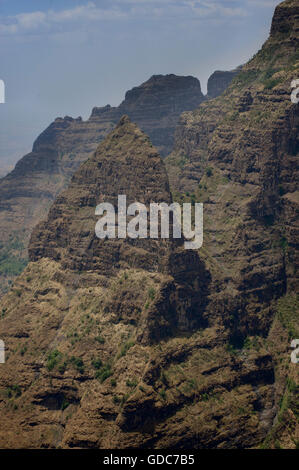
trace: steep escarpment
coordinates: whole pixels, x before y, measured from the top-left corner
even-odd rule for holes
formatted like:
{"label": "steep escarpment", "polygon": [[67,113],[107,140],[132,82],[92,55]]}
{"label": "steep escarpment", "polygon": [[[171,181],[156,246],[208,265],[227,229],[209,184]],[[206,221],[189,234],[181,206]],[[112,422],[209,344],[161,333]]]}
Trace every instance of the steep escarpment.
{"label": "steep escarpment", "polygon": [[[242,70],[224,94],[189,113],[184,113],[177,131],[175,150],[166,160],[172,194],[163,162],[147,137],[126,116],[74,175],[68,187],[54,202],[47,217],[33,231],[29,249],[31,261],[1,302],[0,332],[6,345],[7,361],[0,369],[0,447],[131,448],[252,448],[260,446],[294,448],[298,445],[298,365],[290,362],[290,341],[298,336],[298,301],[295,296],[296,282],[297,204],[295,161],[298,151],[298,106],[290,101],[290,82],[298,74],[298,1],[283,2],[276,10],[270,37],[262,49]],[[199,252],[186,250],[178,240],[124,239],[98,240],[94,234],[96,205],[102,201],[116,205],[117,195],[126,193],[130,202],[187,201],[204,203],[204,243]]]}
{"label": "steep escarpment", "polygon": [[6,291],[12,279],[24,269],[28,259],[27,251],[30,234],[33,227],[46,216],[50,205],[58,194],[63,190],[73,174],[80,164],[85,161],[98,144],[113,127],[111,123],[96,124],[85,122],[80,118],[76,119],[65,117],[64,119],[58,118],[38,137],[33,146],[32,152],[21,159],[17,164],[14,170],[4,178],[0,180],[0,229],[1,233],[0,256],[0,294]]}
{"label": "steep escarpment", "polygon": [[230,84],[234,77],[241,71],[241,66],[235,69],[230,71],[216,71],[209,77],[207,85],[207,97],[212,99],[217,97],[221,95],[227,88]]}
{"label": "steep escarpment", "polygon": [[162,156],[169,154],[173,147],[174,133],[180,114],[184,111],[195,109],[204,99],[199,80],[191,76],[183,77],[177,76],[173,74],[167,75],[155,75],[143,84],[128,91],[125,96],[125,100],[116,108],[110,107],[109,105],[102,108],[94,108],[91,115],[90,120],[105,120],[118,121],[123,114],[128,115],[132,121],[137,123],[140,128],[147,134]]}
{"label": "steep escarpment", "polygon": [[35,141],[32,151],[18,162],[14,170],[0,181],[0,230],[1,234],[0,255],[0,294],[7,290],[13,278],[23,270],[27,262],[27,247],[32,228],[46,215],[50,205],[59,193],[66,187],[75,171],[95,150],[104,137],[113,129],[123,114],[127,114],[147,133],[163,156],[172,150],[174,130],[182,111],[194,109],[204,100],[199,81],[195,78],[170,75],[153,77],[141,85],[127,92],[126,97],[119,107],[106,106],[101,108],[94,108],[89,119],[85,122],[80,118],[75,119],[68,117],[56,119]]}
{"label": "steep escarpment", "polygon": [[184,249],[179,240],[123,239],[98,240],[95,236],[95,204],[104,201],[116,204],[117,194],[127,194],[128,202],[136,200],[147,205],[151,202],[171,202],[168,180],[163,163],[148,138],[124,116],[114,131],[101,143],[96,152],[75,174],[67,190],[60,195],[53,205],[46,221],[39,224],[33,232],[29,249],[31,261],[12,289],[1,301],[1,336],[6,343],[7,361],[0,369],[1,411],[0,447],[91,447],[114,448],[141,447],[252,447],[261,441],[271,426],[275,411],[273,358],[260,340],[257,348],[250,348],[235,356],[227,346],[230,332],[226,325],[225,300],[216,309],[211,290],[211,273],[196,252]]}
{"label": "steep escarpment", "polygon": [[[118,194],[126,194],[128,204],[137,201],[148,206],[150,202],[172,202],[164,166],[157,152],[148,139],[127,117],[123,117],[117,127],[100,145],[95,153],[75,174],[67,190],[60,195],[51,208],[47,220],[39,224],[33,232],[29,250],[31,261],[1,305],[1,337],[6,343],[7,359],[0,372],[1,392],[0,413],[5,421],[0,436],[0,446],[51,447],[59,445],[70,447],[112,446],[115,432],[120,432],[119,445],[128,446],[143,416],[132,418],[129,408],[140,393],[142,402],[136,404],[139,415],[143,406],[153,407],[153,412],[158,415],[162,393],[160,382],[153,387],[160,376],[159,367],[152,364],[160,349],[159,342],[176,336],[192,334],[207,324],[202,316],[208,293],[209,275],[196,253],[184,251],[179,240],[115,239],[99,240],[95,235],[95,206],[102,201],[117,205]],[[140,438],[145,444],[152,439],[150,427],[145,436]],[[86,415],[85,406],[92,408]],[[15,399],[21,401],[12,405]],[[129,396],[133,401],[129,406]]]}
{"label": "steep escarpment", "polygon": [[[200,200],[205,203],[205,243],[200,253],[209,270],[213,273],[211,287],[215,304],[222,309],[225,323],[230,332],[230,345],[241,353],[249,340],[261,338],[272,345],[272,352],[276,368],[276,405],[279,410],[290,383],[286,379],[286,370],[289,369],[289,380],[292,384],[294,394],[297,389],[296,365],[290,364],[288,349],[291,339],[298,336],[298,312],[295,294],[298,288],[296,272],[298,265],[298,207],[297,174],[299,116],[298,106],[291,101],[291,81],[299,76],[298,38],[299,18],[299,1],[285,1],[276,8],[269,39],[249,63],[245,65],[222,96],[204,104],[193,112],[183,114],[176,135],[175,150],[166,161],[175,200]],[[277,419],[282,421],[281,430],[283,445],[292,447],[298,438],[298,408],[293,397],[284,408],[279,411]],[[278,298],[284,312],[288,311],[287,305],[293,305],[294,311],[291,323],[282,320],[285,326],[283,339],[284,343],[280,343],[279,334],[284,328],[276,329]],[[273,435],[267,443],[274,446],[275,439]],[[289,418],[292,423],[292,432],[286,425]],[[275,351],[275,341],[279,352]]]}

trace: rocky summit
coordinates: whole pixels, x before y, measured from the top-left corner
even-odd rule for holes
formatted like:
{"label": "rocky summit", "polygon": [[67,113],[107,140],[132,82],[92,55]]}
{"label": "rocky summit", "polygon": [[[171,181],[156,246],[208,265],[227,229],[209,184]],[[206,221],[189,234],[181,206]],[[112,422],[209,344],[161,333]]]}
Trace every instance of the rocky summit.
{"label": "rocky summit", "polygon": [[143,84],[128,91],[125,96],[125,100],[116,109],[108,105],[101,108],[94,108],[91,115],[90,120],[94,121],[109,120],[113,122],[118,121],[122,115],[126,114],[134,122],[150,137],[151,141],[157,148],[161,156],[165,157],[173,148],[174,133],[180,114],[184,111],[195,109],[204,99],[199,80],[191,76],[177,76],[173,74],[167,75],[155,75]]}
{"label": "rocky summit", "polygon": [[240,73],[242,66],[230,71],[216,71],[209,77],[207,87],[207,98],[215,98],[221,95],[228,87],[235,76]]}
{"label": "rocky summit", "polygon": [[[221,96],[200,104],[195,110],[183,113],[176,129],[174,151],[163,161],[149,138],[125,115],[74,174],[67,188],[57,197],[50,210],[32,232],[29,248],[30,262],[0,303],[0,331],[6,347],[6,363],[0,366],[0,448],[170,448],[174,449],[231,448],[299,448],[298,364],[291,362],[291,340],[299,338],[297,257],[298,249],[298,200],[296,162],[298,155],[298,104],[291,101],[291,82],[299,76],[298,36],[299,26],[299,0],[287,0],[276,7],[269,38],[259,52],[246,64]],[[180,240],[120,239],[99,240],[95,235],[95,206],[102,201],[116,205],[117,195],[126,193],[130,201],[142,202],[147,206],[152,202],[204,202],[204,243],[199,251],[185,249]],[[93,112],[91,122],[96,122],[98,114],[110,112],[108,108]],[[136,103],[140,98],[136,91],[127,100]]]}

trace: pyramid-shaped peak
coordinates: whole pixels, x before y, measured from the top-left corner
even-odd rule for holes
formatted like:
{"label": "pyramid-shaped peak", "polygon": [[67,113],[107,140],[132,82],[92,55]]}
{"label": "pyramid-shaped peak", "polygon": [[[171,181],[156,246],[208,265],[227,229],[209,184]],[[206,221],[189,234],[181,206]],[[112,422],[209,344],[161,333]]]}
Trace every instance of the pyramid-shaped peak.
{"label": "pyramid-shaped peak", "polygon": [[121,239],[117,238],[101,240],[95,236],[95,227],[99,218],[95,213],[96,207],[102,203],[112,204],[117,215],[119,196],[125,195],[127,205],[138,202],[149,208],[150,202],[162,202],[171,203],[171,196],[165,167],[157,151],[152,145],[149,139],[127,116],[123,116],[117,126],[98,147],[94,155],[83,164],[75,174],[68,188],[56,200],[50,210],[48,220],[38,225],[33,232],[29,248],[29,256],[32,261],[47,257],[61,262],[63,266],[76,271],[89,270],[100,270],[107,275],[120,267],[128,266],[141,267],[153,271],[163,271],[174,243],[168,240],[134,239],[129,238]]}

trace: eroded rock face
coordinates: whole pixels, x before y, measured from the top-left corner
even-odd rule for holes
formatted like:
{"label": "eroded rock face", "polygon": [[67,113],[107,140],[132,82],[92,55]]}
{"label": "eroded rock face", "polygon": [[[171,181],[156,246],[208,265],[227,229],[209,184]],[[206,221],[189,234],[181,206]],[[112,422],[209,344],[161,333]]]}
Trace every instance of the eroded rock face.
{"label": "eroded rock face", "polygon": [[139,240],[136,244],[129,240],[97,240],[94,235],[94,207],[100,200],[115,202],[117,194],[126,190],[129,202],[171,201],[167,176],[162,161],[146,136],[126,117],[98,148],[96,152],[75,174],[69,187],[53,204],[46,222],[40,223],[33,233],[30,245],[30,263],[1,303],[3,316],[0,322],[1,334],[7,349],[7,360],[0,371],[0,417],[3,424],[0,431],[0,447],[126,448],[131,447],[251,447],[262,440],[270,426],[274,415],[274,371],[272,357],[261,343],[259,351],[253,350],[234,356],[227,348],[229,330],[210,297],[211,274],[196,252],[184,250],[176,240],[161,241]]}
{"label": "eroded rock face", "polygon": [[[146,435],[135,439],[150,443],[153,416],[160,416],[159,405],[163,393],[153,389],[154,384],[160,380],[160,366],[153,366],[160,343],[176,337],[195,334],[208,324],[202,316],[207,300],[210,275],[196,253],[184,251],[180,240],[123,239],[98,240],[95,235],[95,206],[101,202],[109,202],[116,206],[118,194],[127,194],[127,203],[142,202],[148,207],[151,202],[172,202],[167,175],[163,162],[145,134],[125,116],[98,148],[94,155],[75,173],[67,190],[62,193],[51,207],[47,220],[38,225],[32,235],[29,250],[31,261],[20,279],[21,283],[26,282],[30,291],[21,289],[17,308],[9,294],[3,298],[1,334],[7,349],[7,360],[0,374],[1,391],[0,416],[5,415],[5,423],[0,434],[0,446],[55,447],[59,443],[64,447],[110,447],[115,444],[113,435],[118,428],[120,434],[119,445],[127,447],[134,438],[143,400],[152,415]],[[14,417],[6,415],[7,405],[6,398],[18,399],[22,397],[23,402],[22,411]],[[138,412],[134,421],[128,409],[121,411],[130,394],[125,393],[127,389],[136,394]],[[73,429],[63,430],[60,413],[67,410],[74,414]],[[19,442],[14,432],[6,434],[9,424],[23,428]],[[95,401],[88,399],[85,406],[91,407],[87,417],[83,400],[84,393],[91,394],[96,389]],[[24,341],[21,356],[25,359],[26,365],[14,353],[17,343]],[[153,401],[143,391],[143,375],[145,389],[150,390]],[[40,328],[34,325],[38,316],[41,320]],[[58,372],[61,376],[57,383],[53,375]],[[17,310],[21,321],[15,322]],[[86,293],[91,304],[86,306]]]}
{"label": "eroded rock face", "polygon": [[98,145],[117,124],[123,114],[127,114],[149,135],[153,144],[157,146],[160,154],[164,156],[172,150],[174,131],[181,111],[195,109],[204,99],[198,80],[192,77],[181,77],[173,75],[157,75],[141,85],[127,92],[126,97],[119,107],[108,106],[93,109],[90,119],[84,121],[80,118],[74,119],[70,117],[58,118],[38,137],[33,146],[32,152],[21,159],[12,172],[0,181],[0,230],[1,234],[0,259],[0,293],[7,290],[8,282],[21,272],[27,261],[27,250],[30,234],[34,226],[45,217],[51,204],[56,197],[68,184],[75,171],[96,149]]}
{"label": "eroded rock face", "polygon": [[[214,100],[204,103],[195,112],[183,113],[176,135],[175,150],[166,160],[170,180],[175,199],[182,201],[199,200],[205,203],[205,241],[201,256],[212,273],[211,292],[211,302],[215,303],[214,314],[221,313],[225,325],[230,331],[230,343],[240,349],[248,336],[265,337],[273,334],[277,299],[293,294],[298,288],[298,279],[295,274],[298,263],[298,226],[294,216],[298,211],[297,171],[299,118],[298,105],[294,105],[290,100],[291,80],[299,75],[298,63],[299,2],[286,1],[276,8],[270,37],[261,50],[249,63],[245,65],[224,94]],[[299,434],[296,425],[293,431],[293,438]],[[276,388],[283,387],[277,380]],[[296,336],[297,326],[291,335]],[[285,348],[289,341],[285,337]]]}
{"label": "eroded rock face", "polygon": [[90,119],[92,121],[103,120],[118,121],[123,114],[128,115],[133,122],[137,123],[140,128],[149,136],[152,142],[157,148],[161,156],[165,157],[172,150],[174,137],[174,133],[180,114],[184,111],[195,109],[204,99],[199,80],[190,76],[184,77],[177,76],[173,74],[167,75],[155,75],[143,84],[128,91],[125,96],[125,100],[117,108],[108,106],[93,109]]}
{"label": "eroded rock face", "polygon": [[146,136],[125,115],[115,129],[99,146],[94,155],[83,164],[73,177],[69,187],[57,199],[50,210],[48,219],[37,226],[33,232],[29,249],[30,260],[35,261],[43,257],[59,260],[65,267],[78,270],[97,270],[104,274],[110,274],[121,268],[138,267],[152,271],[163,271],[163,265],[167,266],[171,245],[167,242],[162,243],[152,240],[115,239],[100,241],[95,234],[95,226],[98,218],[95,214],[95,207],[102,202],[113,204],[117,212],[118,195],[126,195],[127,205],[137,202],[144,204],[149,209],[150,202],[162,202],[171,203],[171,199],[166,171],[159,155]]}
{"label": "eroded rock face", "polygon": [[298,440],[297,365],[290,363],[289,338],[298,334],[297,302],[293,294],[295,285],[296,202],[294,160],[298,150],[298,110],[289,100],[289,80],[298,70],[294,32],[298,31],[298,2],[286,1],[276,11],[275,24],[289,17],[286,12],[295,5],[291,30],[279,36],[274,32],[259,54],[248,64],[226,94],[201,106],[194,112],[184,114],[177,135],[175,151],[167,161],[174,197],[182,202],[196,199],[204,203],[204,244],[199,252],[184,250],[173,239],[153,247],[151,240],[139,240],[140,244],[111,240],[107,245],[94,237],[94,204],[107,197],[112,202],[124,187],[129,196],[148,203],[151,198],[172,200],[163,163],[145,135],[125,118],[100,146],[97,151],[75,174],[68,189],[54,202],[47,219],[34,230],[30,246],[31,262],[1,302],[0,330],[7,347],[7,361],[0,369],[0,447],[131,448],[250,448],[262,445],[294,448]]}
{"label": "eroded rock face", "polygon": [[215,98],[221,95],[225,91],[232,81],[235,76],[241,71],[241,67],[239,67],[234,70],[228,71],[216,71],[210,76],[208,80],[207,91],[207,98]]}

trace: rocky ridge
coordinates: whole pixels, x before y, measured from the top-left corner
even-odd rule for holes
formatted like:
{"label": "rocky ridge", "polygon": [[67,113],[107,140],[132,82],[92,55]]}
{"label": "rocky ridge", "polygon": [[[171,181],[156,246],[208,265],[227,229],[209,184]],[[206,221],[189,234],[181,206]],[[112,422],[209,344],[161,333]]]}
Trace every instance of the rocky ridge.
{"label": "rocky ridge", "polygon": [[[0,253],[0,295],[7,291],[13,280],[24,268],[28,260],[27,251],[30,234],[34,226],[45,217],[53,200],[66,187],[77,168],[96,150],[97,146],[112,129],[116,126],[122,115],[126,114],[148,134],[162,156],[166,156],[173,148],[175,128],[182,112],[196,108],[205,98],[202,93],[199,80],[190,76],[184,77],[172,75],[155,75],[141,85],[128,91],[123,102],[117,107],[106,106],[93,108],[90,118],[84,122],[81,117],[75,119],[70,117],[58,118],[38,137],[33,146],[32,152],[22,158],[17,164],[14,170],[0,180],[0,228],[1,232]],[[223,84],[217,91],[223,91]]]}
{"label": "rocky ridge", "polygon": [[[294,295],[297,284],[295,273],[297,240],[296,215],[297,205],[295,158],[298,152],[298,107],[290,101],[290,82],[298,72],[298,1],[288,0],[276,8],[270,38],[259,53],[245,66],[224,95],[200,106],[196,111],[184,114],[177,132],[175,150],[166,161],[172,191],[171,195],[163,162],[145,135],[125,117],[95,153],[75,174],[68,189],[55,201],[47,218],[33,232],[29,249],[31,261],[10,292],[2,299],[0,327],[9,357],[0,374],[1,397],[0,412],[3,428],[0,432],[1,447],[200,448],[251,448],[259,446],[293,448],[298,447],[298,376],[295,364],[290,363],[289,341],[298,335],[298,302]],[[154,247],[151,240],[101,242],[94,237],[94,204],[99,200],[115,201],[116,194],[123,191],[147,204],[153,199],[205,202],[204,245],[199,252],[188,252],[172,240]],[[134,185],[130,185],[134,167]]]}
{"label": "rocky ridge", "polygon": [[[166,159],[166,163],[174,197],[177,201],[200,200],[205,203],[205,239],[200,254],[212,276],[211,290],[215,301],[222,304],[223,316],[229,315],[225,321],[231,332],[230,344],[241,351],[249,339],[262,338],[271,345],[276,377],[285,377],[275,385],[282,401],[283,392],[288,396],[287,369],[291,369],[289,380],[293,385],[293,392],[298,392],[298,379],[294,365],[289,365],[288,347],[290,339],[298,336],[298,307],[296,297],[298,290],[298,219],[297,163],[298,155],[298,106],[290,101],[291,81],[299,75],[298,49],[299,1],[285,1],[276,8],[269,38],[260,51],[243,68],[223,95],[201,105],[195,112],[183,113],[176,134],[175,151]],[[292,438],[288,434],[288,418],[295,424],[298,417],[298,405],[294,397],[289,409],[282,409],[278,414],[284,425],[280,424],[281,438],[285,445],[294,446],[298,435],[298,424],[294,425]],[[278,310],[282,322],[289,330],[285,338],[284,354],[278,337],[277,320]],[[273,349],[273,342],[278,344],[279,353]],[[274,434],[268,442],[274,445]],[[284,315],[292,319],[290,323],[284,319]],[[288,312],[292,304],[293,313]]]}
{"label": "rocky ridge", "polygon": [[80,118],[74,119],[70,117],[58,118],[37,138],[30,153],[20,160],[13,171],[0,180],[0,229],[1,233],[0,256],[0,294],[7,290],[12,279],[23,270],[27,262],[27,250],[30,234],[34,226],[45,217],[53,200],[69,183],[72,175],[79,167],[96,149],[98,145],[115,126],[123,114],[127,114],[147,133],[163,155],[170,152],[173,144],[173,134],[181,111],[194,109],[204,99],[199,82],[196,78],[171,75],[152,77],[140,86],[128,91],[124,100],[119,107],[106,106],[101,108],[94,108],[89,119],[85,122]]}
{"label": "rocky ridge", "polygon": [[212,99],[217,97],[221,95],[228,87],[232,81],[235,76],[241,71],[242,67],[241,66],[231,71],[216,71],[209,77],[207,85],[207,98]]}

